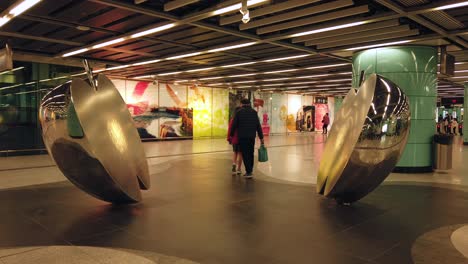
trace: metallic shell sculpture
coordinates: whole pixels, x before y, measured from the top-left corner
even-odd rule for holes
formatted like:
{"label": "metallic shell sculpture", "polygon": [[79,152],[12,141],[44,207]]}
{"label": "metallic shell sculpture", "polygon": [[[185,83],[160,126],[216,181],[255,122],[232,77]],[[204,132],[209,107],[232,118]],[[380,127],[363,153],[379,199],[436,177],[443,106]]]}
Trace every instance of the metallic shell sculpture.
{"label": "metallic shell sculpture", "polygon": [[141,189],[147,190],[150,186],[150,181],[148,167],[143,147],[125,103],[112,82],[105,75],[99,74],[97,80],[98,86],[94,85],[94,81],[91,76],[91,81],[75,79],[53,89],[43,98],[39,112],[43,138],[48,151],[64,175],[80,189],[102,200],[114,203],[133,203],[141,200]]}
{"label": "metallic shell sculpture", "polygon": [[408,98],[398,86],[389,80],[373,73],[356,91],[353,87],[344,99],[340,110],[336,113],[334,123],[327,140],[319,169],[317,183],[317,192],[327,197],[336,199],[339,203],[352,203],[362,198],[374,190],[390,173],[396,165],[405,147],[409,135],[410,121],[410,110]]}

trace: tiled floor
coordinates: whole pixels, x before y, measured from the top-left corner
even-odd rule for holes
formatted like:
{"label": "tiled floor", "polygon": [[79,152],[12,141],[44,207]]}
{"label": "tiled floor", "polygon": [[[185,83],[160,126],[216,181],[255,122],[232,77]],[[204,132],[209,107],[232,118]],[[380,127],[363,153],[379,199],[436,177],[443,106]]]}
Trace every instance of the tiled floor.
{"label": "tiled floor", "polygon": [[[258,165],[255,172],[256,180],[248,182],[230,174],[230,148],[223,139],[145,143],[153,185],[151,190],[145,192],[142,204],[130,206],[113,206],[88,196],[66,181],[47,156],[0,158],[0,205],[3,209],[0,213],[0,263],[64,263],[63,258],[72,263],[193,263],[287,263],[468,263],[468,259],[456,248],[465,243],[468,220],[468,147],[463,147],[458,140],[454,150],[454,169],[426,174],[391,174],[385,183],[368,196],[349,207],[341,206],[316,194],[314,185],[325,138],[320,134],[269,137],[268,141],[270,162]],[[113,258],[106,257],[111,249]]]}

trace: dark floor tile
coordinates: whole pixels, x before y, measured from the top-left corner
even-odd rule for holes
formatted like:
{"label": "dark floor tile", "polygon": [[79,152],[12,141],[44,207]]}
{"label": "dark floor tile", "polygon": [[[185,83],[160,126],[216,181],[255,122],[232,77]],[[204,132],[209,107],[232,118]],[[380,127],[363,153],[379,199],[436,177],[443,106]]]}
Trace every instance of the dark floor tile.
{"label": "dark floor tile", "polygon": [[41,246],[57,244],[62,245],[68,245],[66,241],[56,238],[40,225],[33,221],[17,213],[9,211],[2,211],[0,214],[0,247],[18,247]]}

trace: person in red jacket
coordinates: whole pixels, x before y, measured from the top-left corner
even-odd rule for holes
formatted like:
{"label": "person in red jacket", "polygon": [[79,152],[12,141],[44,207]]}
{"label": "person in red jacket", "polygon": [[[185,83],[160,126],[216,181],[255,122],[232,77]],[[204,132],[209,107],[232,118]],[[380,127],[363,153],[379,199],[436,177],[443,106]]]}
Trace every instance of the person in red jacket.
{"label": "person in red jacket", "polygon": [[323,125],[323,132],[321,133],[326,134],[328,133],[328,127],[330,123],[330,119],[328,114],[327,112],[324,116],[322,121]]}
{"label": "person in red jacket", "polygon": [[[242,153],[240,148],[238,136],[238,132],[236,130],[233,136],[231,136],[231,132],[234,118],[235,114],[234,114],[232,119],[230,120],[228,129],[227,138],[228,142],[232,145],[233,150],[232,167],[232,173],[233,175],[237,173],[239,175],[243,174],[242,173],[241,168],[243,160],[242,157]],[[236,107],[235,112],[233,113],[237,113],[237,111],[242,107]],[[236,173],[236,169],[237,167],[237,171]]]}

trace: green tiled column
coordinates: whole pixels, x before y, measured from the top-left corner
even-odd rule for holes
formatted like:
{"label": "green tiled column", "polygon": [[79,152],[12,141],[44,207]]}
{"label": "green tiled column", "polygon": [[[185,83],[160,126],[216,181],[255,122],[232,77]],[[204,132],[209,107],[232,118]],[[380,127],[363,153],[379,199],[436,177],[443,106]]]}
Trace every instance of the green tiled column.
{"label": "green tiled column", "polygon": [[468,111],[468,82],[465,82],[464,87],[464,111],[463,130],[463,141],[465,145],[468,145],[468,122],[465,121],[468,121],[468,117],[466,115]]}
{"label": "green tiled column", "polygon": [[335,100],[335,110],[334,108],[335,113],[338,112],[342,105],[342,104],[344,97],[336,97],[334,98]]}
{"label": "green tiled column", "polygon": [[357,88],[362,72],[366,78],[371,74],[376,73],[389,79],[398,84],[409,98],[411,113],[411,125],[410,134],[406,148],[397,166],[396,171],[413,172],[423,172],[432,171],[432,138],[435,132],[435,114],[437,95],[437,51],[435,48],[423,46],[398,46],[372,49],[359,52],[353,55],[353,86]]}

